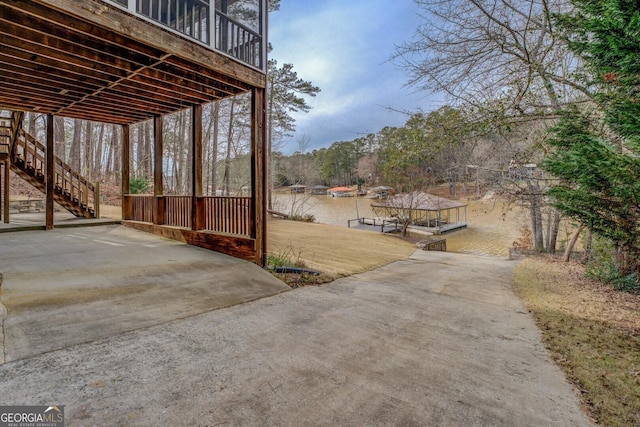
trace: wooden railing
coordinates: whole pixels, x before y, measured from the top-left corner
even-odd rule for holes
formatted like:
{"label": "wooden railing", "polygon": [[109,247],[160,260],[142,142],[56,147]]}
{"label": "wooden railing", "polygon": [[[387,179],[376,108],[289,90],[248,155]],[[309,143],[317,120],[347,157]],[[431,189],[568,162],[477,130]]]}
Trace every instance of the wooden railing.
{"label": "wooden railing", "polygon": [[126,197],[130,198],[131,204],[131,220],[135,221],[153,223],[153,215],[154,195],[127,195]]}
{"label": "wooden railing", "polygon": [[[210,45],[209,16],[209,2],[200,0],[177,0],[169,1],[147,0],[136,0],[136,12],[190,37],[201,41]],[[127,6],[126,2],[122,1],[114,0],[120,4]]]}
{"label": "wooden railing", "polygon": [[255,67],[262,68],[261,57],[262,59],[262,38],[258,33],[243,25],[235,21],[220,11],[216,11],[216,33],[215,48]]}
{"label": "wooden railing", "polygon": [[21,111],[11,111],[11,127],[12,125],[11,132],[11,146],[15,142],[17,138],[22,127],[22,123],[24,118],[25,113]]}
{"label": "wooden railing", "polygon": [[164,224],[166,225],[180,227],[191,228],[192,196],[175,196],[164,196],[165,204]]}
{"label": "wooden railing", "polygon": [[205,226],[206,230],[224,233],[247,236],[251,236],[251,220],[252,216],[251,207],[251,198],[247,197],[205,197]]}
{"label": "wooden railing", "polygon": [[[247,237],[252,237],[252,224],[251,197],[199,197],[203,211],[204,218],[202,230]],[[186,228],[192,228],[192,196],[158,196],[164,198],[164,209],[163,216],[164,220],[163,225]],[[131,211],[129,220],[150,223],[154,222],[153,213],[155,197],[151,195],[125,195],[125,203],[131,206]]]}
{"label": "wooden railing", "polygon": [[[266,65],[263,60],[264,39],[259,33],[235,20],[214,6],[217,2],[206,0],[108,0],[145,19],[153,21],[233,57],[245,63],[264,70]],[[266,0],[256,0],[254,6],[249,9],[266,12]],[[213,20],[216,29],[210,28]],[[255,19],[261,19],[259,12]],[[256,27],[262,26],[256,21]]]}

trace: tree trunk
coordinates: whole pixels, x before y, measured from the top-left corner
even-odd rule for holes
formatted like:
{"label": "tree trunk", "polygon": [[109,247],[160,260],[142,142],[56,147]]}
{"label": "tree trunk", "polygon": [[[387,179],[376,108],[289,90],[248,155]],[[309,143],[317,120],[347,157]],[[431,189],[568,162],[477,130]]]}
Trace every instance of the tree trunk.
{"label": "tree trunk", "polygon": [[569,262],[570,260],[571,253],[576,244],[579,237],[585,227],[585,226],[581,224],[577,230],[576,230],[568,244],[566,248],[564,253],[563,260],[565,262]]}
{"label": "tree trunk", "polygon": [[36,121],[38,116],[34,113],[29,113],[28,116],[29,117],[27,129],[27,133],[37,138],[37,132]]}
{"label": "tree trunk", "polygon": [[86,121],[85,124],[84,152],[83,159],[83,166],[82,175],[87,176],[91,176],[93,172],[93,123],[90,121]]}
{"label": "tree trunk", "polygon": [[536,194],[531,194],[530,207],[532,225],[532,229],[534,240],[534,249],[538,252],[544,251],[544,245],[543,230],[540,195]]}
{"label": "tree trunk", "polygon": [[117,186],[120,186],[122,181],[122,174],[121,176],[122,168],[122,146],[118,138],[119,133],[114,125],[112,135],[111,144],[113,148],[113,169],[116,173]]}
{"label": "tree trunk", "polygon": [[152,177],[152,140],[151,142],[152,134],[152,122],[153,121],[149,120],[144,123],[143,128],[144,129],[143,133],[141,155],[138,159],[142,166],[141,173],[142,171],[142,177],[149,179]]}
{"label": "tree trunk", "polygon": [[[55,154],[64,161],[66,161],[66,145],[65,130],[64,126],[65,122],[63,117],[54,116],[54,138]],[[35,120],[33,124],[35,125]]]}
{"label": "tree trunk", "polygon": [[549,253],[555,253],[556,251],[558,233],[559,233],[561,218],[560,212],[557,210],[552,208],[553,212],[553,217],[550,221],[550,229],[548,238],[547,251]]}
{"label": "tree trunk", "polygon": [[230,169],[232,149],[233,141],[234,117],[234,113],[236,101],[233,97],[230,102],[229,120],[228,124],[227,137],[227,143],[225,160],[224,164],[223,187],[224,195],[229,196],[230,194]]}
{"label": "tree trunk", "polygon": [[[116,127],[112,125],[111,128],[111,136],[108,143],[107,148],[107,153],[105,169],[105,175],[110,176],[112,172],[114,158],[117,141],[117,136]],[[119,172],[120,167],[116,168]]]}
{"label": "tree trunk", "polygon": [[105,130],[105,126],[102,122],[99,125],[98,139],[95,150],[94,155],[94,169],[93,180],[101,180],[102,178],[103,164],[102,166],[103,148],[103,142]]}
{"label": "tree trunk", "polygon": [[587,263],[591,261],[592,257],[592,244],[593,236],[592,232],[588,229],[585,244],[585,250],[583,259],[583,263]]}
{"label": "tree trunk", "polygon": [[74,119],[74,125],[73,136],[71,145],[70,150],[70,166],[77,171],[80,171],[81,167],[80,147],[81,143],[81,129],[82,121],[78,119]]}
{"label": "tree trunk", "polygon": [[220,104],[219,102],[215,102],[212,107],[212,114],[211,118],[212,124],[212,136],[211,157],[210,170],[211,182],[211,193],[213,196],[217,195],[217,167],[219,144],[219,126]]}

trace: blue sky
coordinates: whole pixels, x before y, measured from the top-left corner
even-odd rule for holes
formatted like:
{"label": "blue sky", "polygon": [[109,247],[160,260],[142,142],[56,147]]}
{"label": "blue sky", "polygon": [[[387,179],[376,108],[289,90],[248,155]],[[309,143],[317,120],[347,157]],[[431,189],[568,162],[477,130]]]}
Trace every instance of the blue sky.
{"label": "blue sky", "polygon": [[280,64],[291,63],[300,78],[310,81],[322,90],[317,96],[307,99],[312,108],[308,113],[296,114],[296,133],[285,141],[281,150],[287,155],[298,149],[298,141],[304,136],[309,139],[309,150],[326,147],[337,141],[349,141],[369,133],[374,133],[386,126],[402,126],[408,118],[405,114],[388,110],[431,111],[442,104],[434,98],[405,87],[407,75],[388,61],[398,44],[411,40],[420,22],[413,0],[281,0],[280,10],[269,15],[269,39],[274,49],[270,56]]}

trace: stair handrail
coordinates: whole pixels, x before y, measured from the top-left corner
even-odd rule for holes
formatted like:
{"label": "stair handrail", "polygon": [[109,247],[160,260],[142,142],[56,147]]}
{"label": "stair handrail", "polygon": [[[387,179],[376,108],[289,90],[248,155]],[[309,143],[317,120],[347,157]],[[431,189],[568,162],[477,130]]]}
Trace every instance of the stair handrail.
{"label": "stair handrail", "polygon": [[[84,204],[88,209],[89,194],[93,194],[93,205],[96,212],[99,205],[99,194],[96,190],[96,185],[89,181],[67,163],[54,154],[54,185],[58,185],[62,191],[68,190],[69,194],[72,199],[77,199],[79,203]],[[23,129],[19,129],[18,134],[22,137],[24,158],[25,164],[29,162],[27,154],[31,154],[33,161],[32,167],[37,171],[44,173],[46,146]],[[15,139],[19,143],[20,139]]]}
{"label": "stair handrail", "polygon": [[11,111],[11,124],[10,147],[10,153],[17,139],[19,134],[19,130],[22,128],[22,124],[24,117],[24,111]]}

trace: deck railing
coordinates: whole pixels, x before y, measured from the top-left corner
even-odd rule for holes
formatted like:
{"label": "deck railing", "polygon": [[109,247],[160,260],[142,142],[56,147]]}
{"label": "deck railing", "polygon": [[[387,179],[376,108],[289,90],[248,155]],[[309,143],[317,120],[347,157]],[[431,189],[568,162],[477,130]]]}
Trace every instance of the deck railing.
{"label": "deck railing", "polygon": [[205,197],[205,229],[216,232],[247,236],[251,236],[251,220],[252,216],[251,207],[251,198],[247,197]]}
{"label": "deck railing", "polygon": [[[264,39],[261,34],[229,16],[222,10],[215,9],[209,0],[103,0],[120,6],[132,13],[194,39],[212,48],[220,51],[256,68],[265,70],[265,53]],[[266,0],[255,0],[255,5],[248,11],[256,14],[256,28],[264,28],[264,20],[262,15],[266,14]],[[210,28],[213,21],[214,29]]]}
{"label": "deck railing", "polygon": [[153,213],[154,195],[128,195],[131,201],[131,220],[135,221],[151,223],[153,222]]}
{"label": "deck railing", "polygon": [[[250,197],[208,197],[198,197],[202,206],[204,219],[202,231],[206,231],[248,237],[252,237],[252,214]],[[171,196],[158,196],[164,198],[164,203],[158,205],[164,206],[163,219],[163,225],[185,228],[192,228],[192,196]],[[153,212],[155,200],[155,195],[126,195],[125,198],[130,200],[131,211],[129,220],[150,223],[154,221]]]}
{"label": "deck railing", "polygon": [[259,34],[247,27],[235,21],[219,11],[216,11],[216,33],[215,48],[255,67],[262,68],[261,63],[261,53],[262,39]]}
{"label": "deck railing", "polygon": [[180,227],[191,228],[192,196],[164,196],[165,204],[164,224],[166,225]]}
{"label": "deck railing", "polygon": [[[192,38],[201,41],[206,44],[210,44],[209,17],[209,2],[201,0],[176,0],[170,1],[148,0],[136,0],[136,12]],[[118,1],[121,5],[126,5],[124,1]]]}

